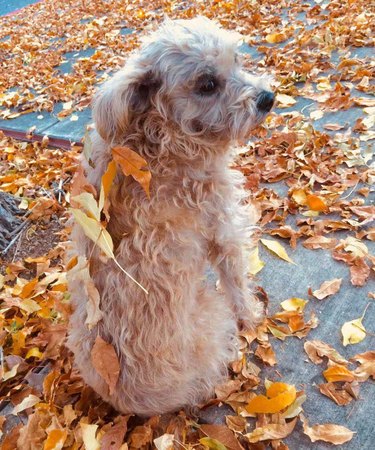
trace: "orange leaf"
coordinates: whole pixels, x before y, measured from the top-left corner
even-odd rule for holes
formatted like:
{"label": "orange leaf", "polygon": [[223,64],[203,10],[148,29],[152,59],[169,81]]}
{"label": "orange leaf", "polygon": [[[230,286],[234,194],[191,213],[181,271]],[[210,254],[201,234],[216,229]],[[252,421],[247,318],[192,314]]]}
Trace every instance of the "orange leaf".
{"label": "orange leaf", "polygon": [[149,187],[150,187],[151,174],[150,171],[146,170],[147,162],[139,155],[128,147],[115,146],[117,147],[112,148],[112,153],[113,157],[116,162],[121,168],[124,174],[127,176],[131,175],[144,189],[148,197],[150,197]]}
{"label": "orange leaf", "polygon": [[272,384],[267,390],[267,397],[263,395],[259,395],[255,397],[251,400],[246,407],[246,410],[250,413],[276,413],[287,407],[292,404],[296,397],[296,390],[294,386],[279,382]]}
{"label": "orange leaf", "polygon": [[318,212],[326,211],[328,207],[327,206],[323,199],[315,195],[311,194],[310,194],[308,195],[307,196],[307,204],[310,210],[315,211],[320,211]]}
{"label": "orange leaf", "polygon": [[354,374],[349,370],[346,367],[338,365],[334,365],[325,370],[323,373],[324,376],[328,382],[342,381],[346,381],[350,382],[354,380],[355,378]]}

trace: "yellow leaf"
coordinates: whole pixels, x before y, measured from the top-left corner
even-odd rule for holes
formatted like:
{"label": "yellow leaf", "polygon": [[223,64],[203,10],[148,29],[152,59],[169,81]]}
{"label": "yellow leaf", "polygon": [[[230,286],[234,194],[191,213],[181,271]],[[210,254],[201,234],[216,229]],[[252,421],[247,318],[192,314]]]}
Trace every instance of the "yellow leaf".
{"label": "yellow leaf", "polygon": [[286,311],[296,311],[300,312],[303,311],[308,301],[300,298],[291,298],[282,302],[281,303],[281,307]]}
{"label": "yellow leaf", "polygon": [[113,249],[113,244],[112,239],[110,235],[97,220],[89,217],[84,213],[80,210],[75,208],[71,208],[71,212],[73,213],[75,219],[79,224],[82,228],[86,236],[90,239],[110,258],[114,258]]}
{"label": "yellow leaf", "polygon": [[362,318],[358,318],[358,319],[344,323],[341,330],[343,337],[343,345],[346,346],[349,344],[355,344],[360,342],[365,339],[366,335],[366,331],[362,323]]}
{"label": "yellow leaf", "polygon": [[285,41],[287,38],[288,37],[284,34],[286,33],[270,33],[265,38],[268,43],[273,43],[271,44],[278,43]]}
{"label": "yellow leaf", "polygon": [[308,194],[310,195],[307,195],[307,204],[310,210],[315,211],[322,212],[327,210],[328,208],[326,204],[322,198],[312,194]]}
{"label": "yellow leaf", "polygon": [[58,429],[53,429],[49,431],[48,436],[44,444],[43,450],[60,450],[63,448],[65,441],[67,437],[67,432],[66,430]]}
{"label": "yellow leaf", "polygon": [[41,308],[38,303],[34,300],[29,298],[27,298],[20,302],[20,308],[30,314],[37,311],[41,309]]}
{"label": "yellow leaf", "polygon": [[148,197],[150,197],[150,193],[149,190],[150,186],[151,174],[149,170],[145,170],[147,166],[147,162],[138,154],[129,148],[125,147],[119,146],[112,148],[112,154],[114,159],[121,168],[124,174],[127,176],[131,175],[144,189]]}
{"label": "yellow leaf", "polygon": [[295,189],[292,194],[292,199],[299,205],[303,206],[307,204],[307,196],[304,190],[302,189]]}
{"label": "yellow leaf", "polygon": [[228,450],[226,446],[222,444],[218,441],[215,439],[210,438],[208,437],[204,437],[199,440],[199,442],[207,448],[214,450]]}
{"label": "yellow leaf", "polygon": [[34,291],[37,284],[38,284],[38,280],[39,279],[35,278],[29,282],[24,286],[23,286],[22,290],[19,295],[20,298],[24,299],[30,296],[33,291]]}
{"label": "yellow leaf", "polygon": [[296,100],[292,97],[288,95],[284,94],[277,94],[276,97],[276,99],[280,108],[286,108],[292,106],[296,103]]}
{"label": "yellow leaf", "polygon": [[295,264],[288,255],[286,251],[282,245],[279,242],[267,239],[260,239],[260,240],[264,246],[270,250],[271,252],[275,254],[282,259],[290,263],[291,263]]}
{"label": "yellow leaf", "polygon": [[324,376],[328,382],[345,381],[352,382],[355,378],[354,374],[344,366],[336,365],[335,365],[326,369],[323,373]]}
{"label": "yellow leaf", "polygon": [[296,397],[296,390],[294,386],[283,383],[278,382],[272,384],[267,390],[267,397],[263,395],[259,395],[255,397],[250,401],[246,407],[246,410],[250,413],[276,413],[291,405],[294,401]]}
{"label": "yellow leaf", "polygon": [[79,204],[80,208],[81,206],[89,217],[98,220],[96,221],[100,221],[100,210],[97,202],[91,193],[85,192],[82,193],[76,196],[72,197],[72,201]]}
{"label": "yellow leaf", "polygon": [[259,248],[257,247],[253,249],[249,256],[249,261],[248,268],[249,272],[251,275],[255,275],[262,270],[262,269],[265,265],[265,263],[259,259]]}
{"label": "yellow leaf", "polygon": [[34,357],[38,359],[42,359],[43,355],[43,354],[39,349],[38,347],[34,347],[29,350],[28,351],[25,357],[25,359],[32,357]]}
{"label": "yellow leaf", "polygon": [[81,422],[80,421],[80,425],[82,430],[82,437],[85,448],[85,450],[100,450],[100,446],[99,442],[96,438],[96,431],[98,427],[98,425],[94,424],[88,424]]}

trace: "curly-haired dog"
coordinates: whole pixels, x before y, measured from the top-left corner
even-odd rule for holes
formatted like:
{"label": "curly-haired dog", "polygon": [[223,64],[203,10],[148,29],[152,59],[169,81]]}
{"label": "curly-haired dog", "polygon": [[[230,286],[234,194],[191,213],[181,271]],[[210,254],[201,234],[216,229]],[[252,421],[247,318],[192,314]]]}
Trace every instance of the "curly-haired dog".
{"label": "curly-haired dog", "polygon": [[[274,98],[265,78],[257,78],[243,71],[236,52],[239,35],[224,30],[207,18],[167,21],[128,60],[125,66],[101,88],[95,100],[93,113],[96,129],[92,136],[92,164],[84,163],[89,181],[99,188],[101,177],[111,159],[111,147],[125,144],[146,159],[152,175],[150,200],[139,183],[119,173],[110,194],[111,207],[108,230],[114,240],[116,258],[127,271],[149,291],[148,296],[111,261],[103,263],[92,241],[88,240],[77,225],[72,238],[80,254],[90,257],[91,275],[100,294],[101,321],[91,331],[85,326],[87,294],[79,280],[69,279],[73,306],[68,343],[85,380],[105,399],[120,411],[149,415],[171,411],[184,406],[197,404],[212,394],[214,386],[225,379],[227,364],[235,358],[237,323],[253,328],[262,317],[262,308],[254,299],[248,287],[244,246],[251,246],[251,217],[244,201],[246,196],[242,188],[242,174],[228,168],[233,144],[248,137],[251,130],[263,120],[272,107]],[[92,365],[90,353],[97,334],[114,346],[120,362],[121,372],[114,392],[110,395],[107,385]],[[208,260],[217,270],[224,293],[217,292],[204,278]]]}

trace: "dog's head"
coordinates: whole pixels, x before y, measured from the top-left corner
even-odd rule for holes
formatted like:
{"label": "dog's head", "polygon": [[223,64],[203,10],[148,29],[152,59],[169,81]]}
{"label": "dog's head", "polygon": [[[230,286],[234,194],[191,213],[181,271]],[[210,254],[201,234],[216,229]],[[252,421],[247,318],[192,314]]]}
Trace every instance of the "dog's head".
{"label": "dog's head", "polygon": [[121,141],[128,134],[132,134],[132,125],[136,120],[139,128],[140,117],[157,117],[159,124],[176,126],[186,135],[213,143],[222,140],[233,140],[244,139],[254,127],[261,123],[273,106],[274,97],[266,78],[253,76],[242,69],[240,58],[237,52],[240,35],[223,29],[207,18],[199,17],[191,20],[166,21],[159,30],[146,39],[138,52],[129,58],[125,67],[106,83],[98,95],[94,104],[94,119],[99,133],[107,141],[112,143]]}

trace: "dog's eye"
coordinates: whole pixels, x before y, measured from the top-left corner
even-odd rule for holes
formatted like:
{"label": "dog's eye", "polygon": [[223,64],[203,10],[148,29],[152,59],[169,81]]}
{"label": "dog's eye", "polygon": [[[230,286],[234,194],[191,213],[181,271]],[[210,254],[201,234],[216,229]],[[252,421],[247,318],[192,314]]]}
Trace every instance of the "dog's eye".
{"label": "dog's eye", "polygon": [[218,86],[218,84],[215,78],[208,78],[199,83],[199,89],[198,87],[199,94],[204,95],[209,95],[213,94],[216,90]]}

